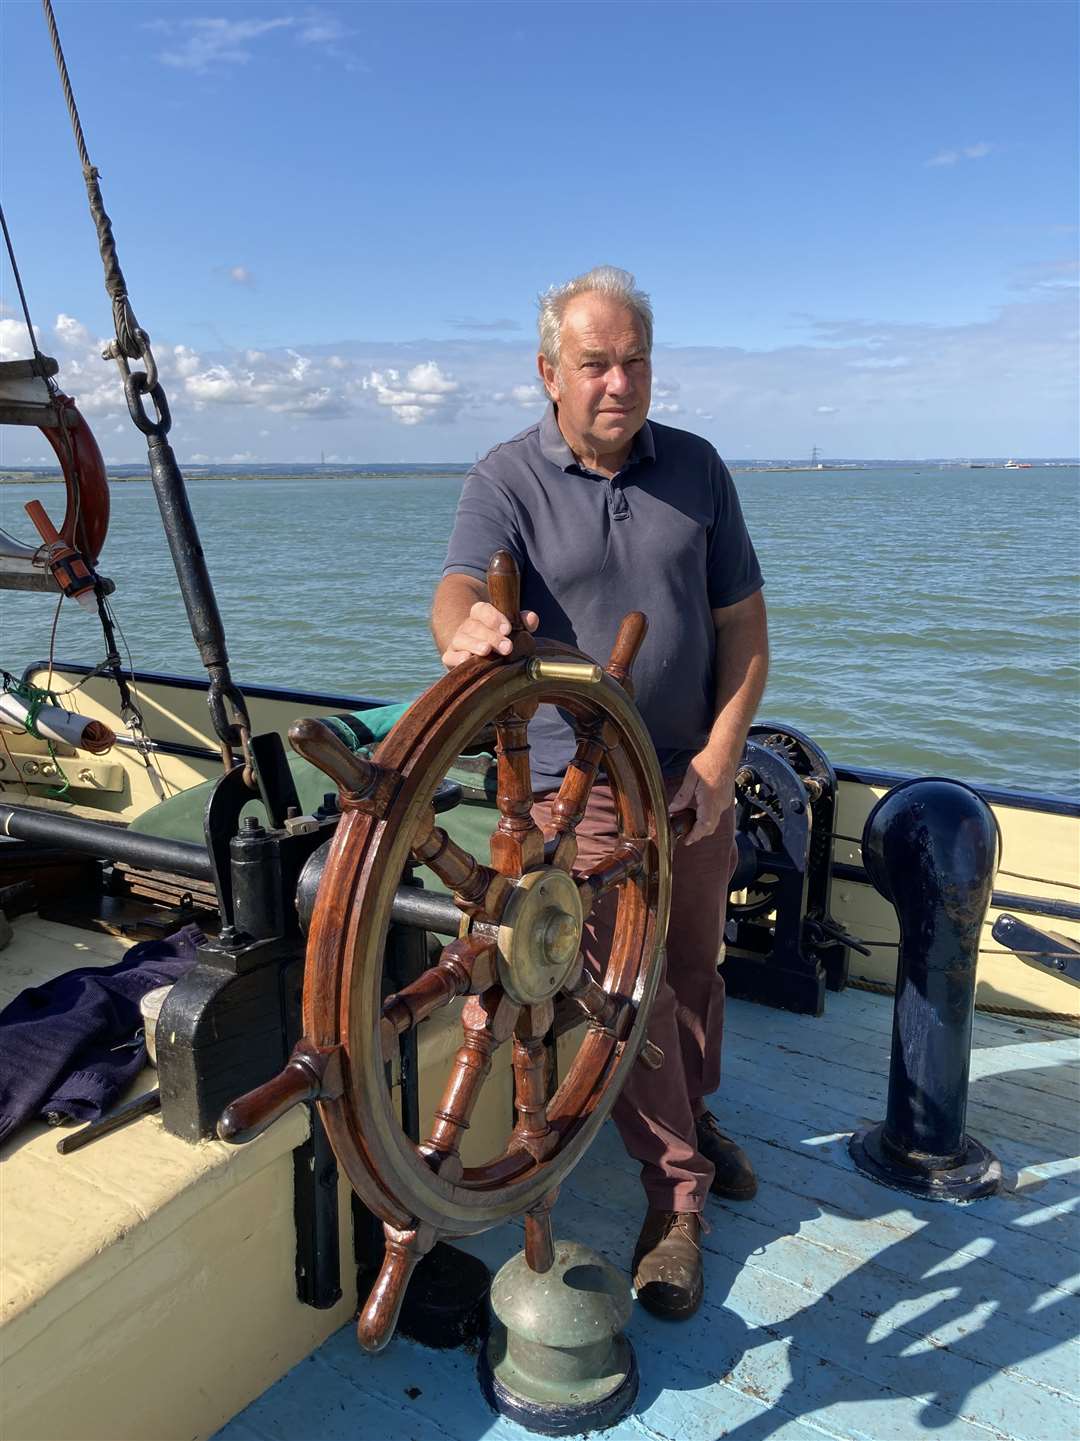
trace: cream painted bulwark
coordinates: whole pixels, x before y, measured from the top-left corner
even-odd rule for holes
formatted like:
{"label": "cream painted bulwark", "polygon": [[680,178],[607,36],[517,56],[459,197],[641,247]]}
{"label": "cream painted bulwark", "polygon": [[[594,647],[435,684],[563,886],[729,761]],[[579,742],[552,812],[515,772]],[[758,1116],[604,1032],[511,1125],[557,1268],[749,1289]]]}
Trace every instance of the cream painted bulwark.
{"label": "cream painted bulwark", "polygon": [[[1002,805],[993,806],[1002,834],[1002,852],[994,890],[1042,900],[1080,903],[1080,819]],[[977,974],[976,1006],[1080,1020],[1080,989],[1043,968],[1022,961],[992,938],[991,929],[1001,910],[991,906],[983,928]],[[899,929],[893,907],[871,886],[836,877],[832,890],[833,917],[853,935],[875,943],[870,958],[851,952],[851,978],[894,986]],[[844,781],[840,787],[835,826],[838,835],[860,838],[867,815],[885,789]],[[1080,922],[1024,914],[1018,906],[1016,913],[1039,930],[1052,931],[1080,942]],[[862,866],[861,846],[839,839],[834,844],[834,862]]]}
{"label": "cream painted bulwark", "polygon": [[[206,758],[155,753],[149,770],[138,753],[130,747],[115,747],[104,759],[123,768],[118,789],[103,790],[92,783],[74,785],[68,799],[77,803],[81,816],[99,812],[103,819],[131,821],[163,799],[221,774],[217,740],[213,733],[204,689],[143,681],[138,684],[138,702],[143,714],[146,732],[156,743],[203,748],[214,753]],[[248,702],[254,733],[275,731],[284,737],[290,725],[303,714],[317,717],[341,712],[346,707],[313,703],[303,698],[282,700],[251,697]],[[64,703],[88,719],[100,720],[119,733],[126,729],[118,714],[118,694],[114,683],[106,677],[93,677]],[[16,802],[27,798],[26,776],[16,780],[9,754],[0,746],[0,758],[6,763],[0,773],[0,797]],[[29,737],[5,732],[8,746],[28,756],[35,753],[49,760],[46,745]],[[57,669],[52,678],[52,686],[62,691],[83,678]],[[34,684],[44,687],[49,677],[44,669],[30,676]],[[47,785],[29,785],[29,792],[36,798],[47,795]],[[77,756],[72,747],[56,747],[60,759]]]}
{"label": "cream painted bulwark", "polygon": [[[66,1157],[56,1153],[56,1131],[39,1124],[16,1135],[0,1153],[0,1434],[7,1441],[184,1441],[209,1436],[351,1317],[356,1309],[349,1198],[342,1187],[340,1214],[344,1296],[334,1308],[317,1312],[295,1298],[292,1150],[308,1136],[307,1112],[300,1107],[249,1146],[233,1149],[215,1141],[192,1146],[166,1133],[157,1117],[146,1117]],[[22,917],[4,957],[2,1003],[23,987],[79,964],[111,963],[126,949],[128,942]],[[147,1069],[136,1089],[149,1089],[157,1078]]]}

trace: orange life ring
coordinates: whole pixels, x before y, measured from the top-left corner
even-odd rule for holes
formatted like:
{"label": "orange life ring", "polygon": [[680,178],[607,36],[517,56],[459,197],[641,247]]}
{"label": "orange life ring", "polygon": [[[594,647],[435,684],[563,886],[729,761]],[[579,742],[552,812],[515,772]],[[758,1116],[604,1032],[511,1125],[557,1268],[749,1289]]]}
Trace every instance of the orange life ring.
{"label": "orange life ring", "polygon": [[59,424],[38,426],[56,454],[63,473],[67,496],[64,522],[57,528],[62,539],[81,555],[92,570],[96,565],[107,535],[110,510],[110,501],[106,470],[101,452],[90,428],[71,398],[59,392],[52,398],[60,415]]}

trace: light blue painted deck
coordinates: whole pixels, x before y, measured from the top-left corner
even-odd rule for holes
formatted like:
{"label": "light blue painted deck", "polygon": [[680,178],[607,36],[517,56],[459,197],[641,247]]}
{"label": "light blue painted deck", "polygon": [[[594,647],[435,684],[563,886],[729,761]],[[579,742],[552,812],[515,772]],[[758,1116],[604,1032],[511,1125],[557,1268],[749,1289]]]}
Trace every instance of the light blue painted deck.
{"label": "light blue painted deck", "polygon": [[[714,1109],[754,1158],[762,1185],[752,1203],[709,1203],[705,1305],[689,1323],[662,1323],[636,1307],[629,1329],[642,1375],[635,1413],[604,1434],[614,1441],[821,1441],[821,1437],[893,1441],[936,1433],[953,1441],[1067,1441],[1080,1435],[1080,1229],[1076,1215],[1080,1141],[1077,1037],[1065,1028],[986,1015],[976,1018],[968,1130],[995,1150],[1006,1169],[1007,1193],[964,1207],[918,1201],[877,1185],[854,1170],[845,1147],[850,1130],[883,1117],[892,999],[851,990],[829,998],[820,1021],[732,1001],[728,1005],[724,1083]],[[347,1327],[220,1431],[215,1441],[480,1441],[530,1435],[487,1409],[476,1384],[474,1355],[435,1351],[398,1339],[379,1358],[364,1357]],[[556,1235],[592,1245],[620,1268],[627,1265],[644,1207],[634,1170],[610,1125],[564,1188],[554,1215]],[[522,1245],[521,1227],[509,1225],[467,1244],[494,1269]]]}

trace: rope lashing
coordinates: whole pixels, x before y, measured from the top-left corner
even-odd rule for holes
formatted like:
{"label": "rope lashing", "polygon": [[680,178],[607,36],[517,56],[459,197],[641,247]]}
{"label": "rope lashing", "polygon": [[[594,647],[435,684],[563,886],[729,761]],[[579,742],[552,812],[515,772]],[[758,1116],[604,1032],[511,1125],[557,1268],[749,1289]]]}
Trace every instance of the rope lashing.
{"label": "rope lashing", "polygon": [[70,790],[70,783],[58,759],[52,739],[40,733],[37,727],[38,717],[43,706],[52,705],[62,709],[58,698],[51,689],[41,688],[17,679],[5,671],[3,675],[3,692],[13,695],[26,706],[26,713],[22,720],[23,728],[29,736],[46,744],[51,762],[59,779],[60,785],[47,789],[51,798],[60,799]]}
{"label": "rope lashing", "polygon": [[43,7],[58,71],[80,159],[92,217],[96,228],[105,275],[105,287],[111,299],[116,342],[107,348],[105,357],[117,360],[126,374],[126,359],[141,360],[145,363],[150,390],[157,384],[157,372],[147,332],[139,325],[128,296],[126,284],[119,262],[110,218],[106,212],[99,184],[99,171],[90,160],[50,0],[43,0]]}

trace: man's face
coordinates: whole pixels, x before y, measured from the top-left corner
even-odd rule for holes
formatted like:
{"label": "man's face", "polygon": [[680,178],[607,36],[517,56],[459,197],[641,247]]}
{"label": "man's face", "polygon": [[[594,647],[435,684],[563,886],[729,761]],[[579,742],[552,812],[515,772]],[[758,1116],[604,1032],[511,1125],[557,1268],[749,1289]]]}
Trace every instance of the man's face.
{"label": "man's face", "polygon": [[573,449],[585,455],[613,455],[627,448],[645,421],[651,398],[651,362],[637,315],[619,301],[595,292],[576,297],[566,308],[562,321],[560,362],[557,368],[540,356],[539,371],[551,398],[557,403],[560,428]]}

